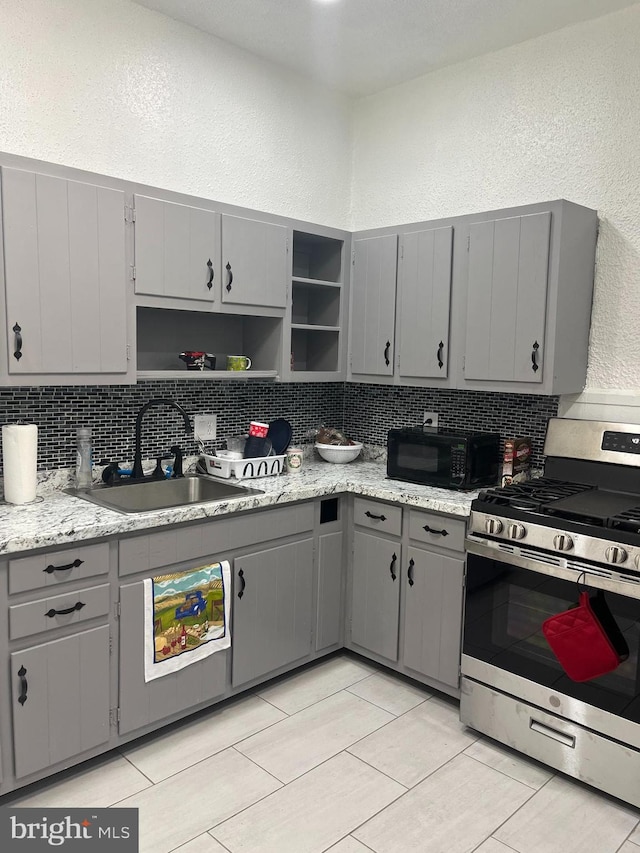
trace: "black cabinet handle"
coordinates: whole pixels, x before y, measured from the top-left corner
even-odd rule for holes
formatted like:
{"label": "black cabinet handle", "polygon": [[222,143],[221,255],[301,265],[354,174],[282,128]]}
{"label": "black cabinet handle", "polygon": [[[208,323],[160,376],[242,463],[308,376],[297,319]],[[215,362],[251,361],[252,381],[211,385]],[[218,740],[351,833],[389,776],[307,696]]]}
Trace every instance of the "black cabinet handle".
{"label": "black cabinet handle", "polygon": [[397,556],[394,552],[389,568],[390,572],[392,581],[395,581],[397,576],[395,572],[395,568],[397,560]]}
{"label": "black cabinet handle", "polygon": [[443,536],[447,536],[449,532],[445,529],[438,530],[432,528],[427,525],[424,525],[423,528],[426,532],[434,534]]}
{"label": "black cabinet handle", "polygon": [[76,604],[68,608],[57,610],[53,608],[46,612],[46,617],[52,618],[58,615],[67,615],[80,610],[85,606],[86,606],[84,602],[78,601]]}
{"label": "black cabinet handle", "polygon": [[413,578],[414,566],[415,564],[413,559],[410,559],[407,573],[408,577],[408,582],[410,586],[414,586],[414,576]]}
{"label": "black cabinet handle", "polygon": [[210,258],[207,262],[207,266],[209,269],[209,278],[207,282],[207,287],[210,291],[213,285],[214,275],[213,264]]}
{"label": "black cabinet handle", "polygon": [[73,569],[71,568],[76,568],[83,564],[84,561],[78,558],[71,563],[63,565],[57,566],[51,564],[44,568],[43,572],[50,574],[56,571],[65,571]]}
{"label": "black cabinet handle", "polygon": [[22,350],[23,342],[21,334],[21,329],[20,325],[16,322],[13,328],[13,331],[15,335],[15,349],[13,354],[16,360],[20,360],[22,356]]}
{"label": "black cabinet handle", "polygon": [[241,583],[241,587],[238,593],[238,598],[242,599],[246,585],[246,582],[244,578],[244,573],[241,568],[238,573],[239,578]]}
{"label": "black cabinet handle", "polygon": [[365,511],[365,516],[372,519],[384,521],[386,520],[386,516],[382,514],[380,515],[376,515],[370,512],[371,511]]}
{"label": "black cabinet handle", "polygon": [[437,359],[439,368],[442,369],[444,363],[443,360],[443,349],[444,345],[443,341],[440,341],[437,352]]}
{"label": "black cabinet handle", "polygon": [[386,366],[390,365],[389,353],[391,344],[390,341],[387,341],[385,346],[384,353],[384,357]]}
{"label": "black cabinet handle", "polygon": [[227,292],[231,291],[233,280],[233,275],[230,263],[228,262],[226,265],[227,275],[228,273],[228,279],[226,287]]}
{"label": "black cabinet handle", "polygon": [[27,669],[22,665],[18,671],[18,675],[20,679],[20,694],[18,698],[18,702],[23,706],[27,700],[28,684],[26,677]]}
{"label": "black cabinet handle", "polygon": [[539,348],[539,345],[537,341],[535,341],[532,347],[531,359],[532,363],[532,370],[536,373],[539,367],[537,360],[537,356]]}

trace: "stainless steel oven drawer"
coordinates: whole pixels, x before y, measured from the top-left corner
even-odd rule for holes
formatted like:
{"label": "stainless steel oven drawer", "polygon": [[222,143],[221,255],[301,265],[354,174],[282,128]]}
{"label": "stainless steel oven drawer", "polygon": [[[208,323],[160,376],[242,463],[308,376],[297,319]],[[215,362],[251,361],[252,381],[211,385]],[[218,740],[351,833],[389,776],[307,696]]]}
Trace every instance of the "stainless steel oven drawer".
{"label": "stainless steel oven drawer", "polygon": [[640,788],[637,783],[640,773],[640,752],[566,720],[544,712],[535,707],[463,676],[461,686],[460,717],[462,722],[494,739],[550,766],[640,808]]}

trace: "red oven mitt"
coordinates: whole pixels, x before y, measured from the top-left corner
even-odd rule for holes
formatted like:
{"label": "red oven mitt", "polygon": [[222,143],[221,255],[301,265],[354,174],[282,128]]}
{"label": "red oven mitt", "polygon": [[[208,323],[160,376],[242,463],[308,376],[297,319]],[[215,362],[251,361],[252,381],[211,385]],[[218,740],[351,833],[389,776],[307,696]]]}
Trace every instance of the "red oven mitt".
{"label": "red oven mitt", "polygon": [[548,618],[542,625],[542,631],[549,645],[568,676],[574,681],[581,682],[593,679],[612,671],[628,656],[628,648],[609,611],[603,596],[596,597],[593,602],[610,632],[609,634],[595,612],[588,591],[580,592],[578,606]]}

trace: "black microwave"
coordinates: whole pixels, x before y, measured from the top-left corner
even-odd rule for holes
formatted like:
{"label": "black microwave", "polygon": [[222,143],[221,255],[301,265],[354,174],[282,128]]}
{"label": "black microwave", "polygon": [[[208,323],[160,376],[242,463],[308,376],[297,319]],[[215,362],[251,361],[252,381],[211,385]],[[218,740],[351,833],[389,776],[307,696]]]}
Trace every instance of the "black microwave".
{"label": "black microwave", "polygon": [[420,426],[389,430],[387,440],[387,477],[419,484],[450,489],[470,490],[498,484],[499,476],[499,462],[500,438],[498,434],[468,432],[449,430],[425,429]]}

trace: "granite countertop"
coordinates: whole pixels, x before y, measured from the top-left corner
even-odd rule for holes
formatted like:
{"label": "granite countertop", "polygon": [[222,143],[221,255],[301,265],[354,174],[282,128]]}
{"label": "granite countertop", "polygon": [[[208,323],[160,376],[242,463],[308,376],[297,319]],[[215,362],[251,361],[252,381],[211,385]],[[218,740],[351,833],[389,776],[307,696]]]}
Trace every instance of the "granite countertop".
{"label": "granite countertop", "polygon": [[285,474],[244,481],[244,485],[264,490],[264,495],[240,495],[230,500],[143,513],[121,514],[59,491],[46,494],[35,503],[21,506],[0,505],[0,555],[113,535],[121,535],[166,525],[221,516],[234,512],[274,506],[333,494],[350,493],[451,515],[469,516],[471,502],[478,492],[459,492],[416,485],[387,479],[384,462],[357,460],[344,466],[314,460],[305,462],[304,468],[296,474]]}

